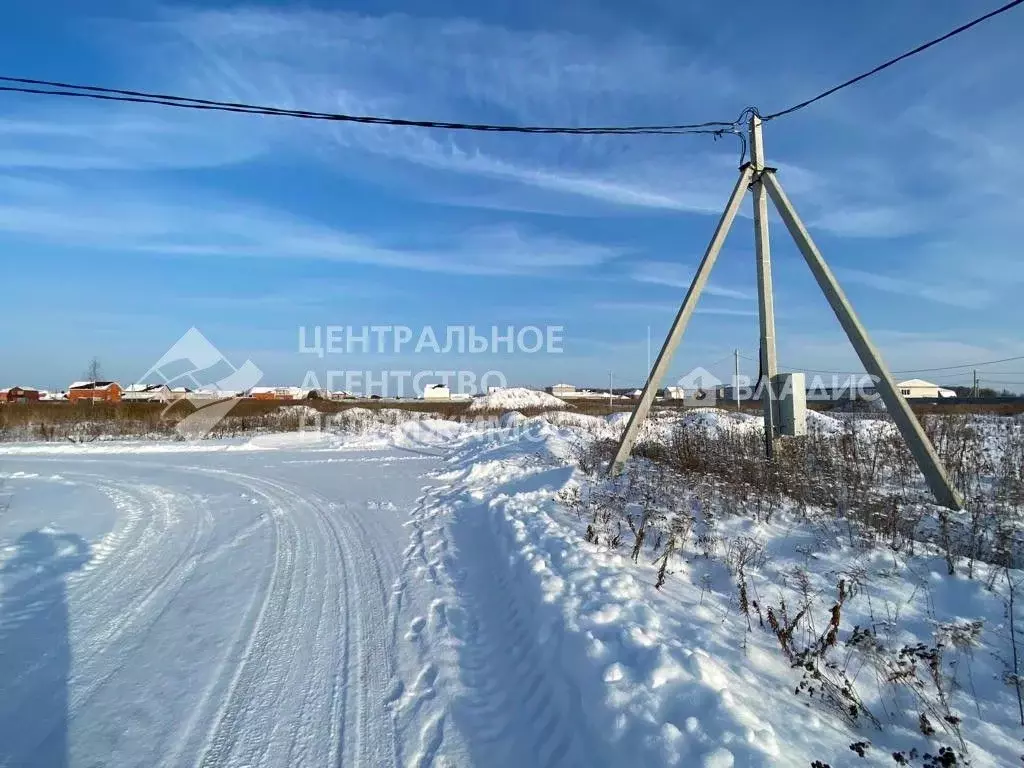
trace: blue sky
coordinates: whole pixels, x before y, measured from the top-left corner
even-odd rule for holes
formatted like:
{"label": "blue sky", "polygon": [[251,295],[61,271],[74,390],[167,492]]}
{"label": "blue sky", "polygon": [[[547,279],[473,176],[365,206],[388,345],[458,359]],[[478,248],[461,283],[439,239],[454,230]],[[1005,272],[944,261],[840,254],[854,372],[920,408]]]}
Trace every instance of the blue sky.
{"label": "blue sky", "polygon": [[[739,146],[728,137],[568,137],[461,134],[171,110],[154,107],[0,94],[0,246],[6,315],[0,385],[63,386],[99,356],[108,376],[131,382],[193,325],[237,363],[251,358],[265,373],[264,383],[299,383],[307,370],[498,369],[513,383],[543,385],[557,381],[642,383],[649,329],[656,346],[672,318],[735,178]],[[479,3],[166,4],[64,1],[7,8],[0,73],[319,110],[472,121],[590,124],[730,120],[750,103],[767,112],[789,105],[988,9],[990,4],[932,1],[833,3],[526,2],[491,8]],[[765,126],[767,156],[893,369],[923,368],[1022,355],[1024,264],[1018,231],[1024,208],[1020,183],[1024,12],[1015,11],[793,116]],[[469,355],[335,355],[322,359],[298,353],[298,326],[375,325],[565,326],[563,354]],[[698,364],[728,374],[734,346],[756,358],[757,328],[751,223],[747,212],[736,224],[672,370],[676,377]],[[783,367],[850,370],[860,366],[778,220],[772,226],[779,357]],[[990,368],[992,381],[1024,382],[1024,361]],[[967,381],[969,371],[921,375],[947,384]]]}

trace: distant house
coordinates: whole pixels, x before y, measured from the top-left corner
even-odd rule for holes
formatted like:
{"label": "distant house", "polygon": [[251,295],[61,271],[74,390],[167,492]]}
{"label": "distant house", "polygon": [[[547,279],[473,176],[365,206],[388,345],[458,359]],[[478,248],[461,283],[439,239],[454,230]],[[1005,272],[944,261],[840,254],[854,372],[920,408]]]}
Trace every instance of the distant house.
{"label": "distant house", "polygon": [[941,388],[936,384],[920,379],[911,379],[897,383],[897,387],[901,395],[907,398],[933,398],[956,397],[956,393],[952,390]]}
{"label": "distant house", "polygon": [[681,400],[685,399],[685,391],[683,387],[675,386],[669,386],[665,388],[664,400]]}
{"label": "distant house", "polygon": [[165,384],[131,384],[122,391],[121,401],[147,402],[167,402],[172,399],[172,394],[170,388]]}
{"label": "distant house", "polygon": [[40,390],[40,400],[53,402],[60,401],[67,401],[67,393],[63,391],[57,391],[53,392],[45,390]]}
{"label": "distant house", "polygon": [[550,394],[556,397],[573,396],[576,392],[576,387],[573,385],[563,383],[559,383],[548,387],[547,390]]}
{"label": "distant house", "polygon": [[41,391],[33,388],[17,386],[8,388],[0,389],[0,403],[36,402],[41,399]]}
{"label": "distant house", "polygon": [[85,401],[94,402],[109,402],[116,403],[121,401],[122,389],[118,383],[107,381],[80,381],[71,383],[68,389],[68,400],[72,402],[81,402]]}
{"label": "distant house", "polygon": [[200,388],[191,392],[187,397],[191,400],[211,400],[209,401],[224,399],[231,395],[223,395],[215,388]]}
{"label": "distant house", "polygon": [[452,398],[450,388],[443,384],[428,385],[424,390],[423,399],[426,400],[451,400]]}
{"label": "distant house", "polygon": [[247,396],[253,399],[262,400],[271,400],[288,401],[302,399],[303,395],[303,391],[297,387],[253,387],[248,391]]}

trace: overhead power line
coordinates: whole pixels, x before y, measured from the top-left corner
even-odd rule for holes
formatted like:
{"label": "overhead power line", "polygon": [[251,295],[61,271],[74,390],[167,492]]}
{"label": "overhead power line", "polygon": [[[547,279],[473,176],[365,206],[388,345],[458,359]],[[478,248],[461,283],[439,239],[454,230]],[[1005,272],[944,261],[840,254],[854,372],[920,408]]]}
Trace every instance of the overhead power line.
{"label": "overhead power line", "polygon": [[[1014,360],[1024,360],[1024,355],[1018,355],[1014,357],[1006,357],[995,360],[983,360],[979,362],[964,362],[960,365],[954,366],[941,366],[937,368],[906,368],[899,371],[890,371],[891,374],[922,374],[935,373],[939,371],[958,371],[975,368],[981,368],[985,366],[993,366],[1002,362],[1010,362]],[[863,371],[823,371],[819,369],[797,367],[792,370],[818,374],[847,374],[855,376],[864,373]],[[996,371],[990,371],[987,375],[996,375]]]}
{"label": "overhead power line", "polygon": [[[968,369],[1014,361],[1024,360],[1024,355],[994,360],[974,362],[939,367],[893,370],[889,373],[898,374],[925,373]],[[860,375],[866,371],[842,371],[818,369],[796,366],[787,366],[787,371],[800,371],[814,373],[822,373],[842,375]],[[987,372],[987,375],[997,375],[999,372]]]}
{"label": "overhead power line", "polygon": [[471,123],[398,118],[305,110],[187,97],[144,91],[138,91],[18,77],[0,76],[0,81],[17,85],[0,86],[0,91],[121,102],[146,103],[179,108],[299,118],[304,119],[392,126],[509,133],[568,134],[596,135],[635,134],[667,134],[704,133],[721,135],[733,131],[742,120],[744,115],[733,121],[711,121],[686,124],[606,126],[565,126]]}
{"label": "overhead power line", "polygon": [[[0,86],[0,91],[33,95],[148,104],[176,108],[351,123],[450,130],[504,133],[592,135],[645,135],[710,134],[716,137],[736,133],[745,144],[742,122],[751,114],[760,114],[756,108],[747,107],[736,120],[666,124],[607,126],[523,125],[462,122],[363,115],[296,109],[180,96],[156,92],[140,91],[11,76],[0,76],[0,81],[9,84]],[[762,116],[765,121],[793,113],[878,73],[900,62],[968,30],[1021,4],[1024,0],[1013,0],[1006,4],[815,96],[782,110]]]}
{"label": "overhead power line", "polygon": [[782,110],[762,116],[763,120],[769,120],[793,113],[819,101],[833,94],[868,78],[898,63],[960,34],[983,22],[1000,15],[1022,4],[1024,0],[1014,0],[971,21],[960,26],[941,36],[920,45],[867,71],[833,87],[813,97]]}

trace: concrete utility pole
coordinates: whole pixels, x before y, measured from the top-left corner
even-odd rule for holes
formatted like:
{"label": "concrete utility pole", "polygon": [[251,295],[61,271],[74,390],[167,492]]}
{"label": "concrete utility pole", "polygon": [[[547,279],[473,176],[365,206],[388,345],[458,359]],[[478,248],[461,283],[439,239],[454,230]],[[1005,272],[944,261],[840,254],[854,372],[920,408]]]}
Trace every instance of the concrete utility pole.
{"label": "concrete utility pole", "polygon": [[613,372],[609,371],[609,408],[611,409],[613,406]]}
{"label": "concrete utility pole", "polygon": [[979,395],[979,381],[976,368],[973,371],[973,397],[978,399]]}
{"label": "concrete utility pole", "polygon": [[647,326],[647,370],[650,370],[651,366],[651,347],[650,326]]}
{"label": "concrete utility pole", "polygon": [[733,385],[736,410],[740,411],[740,397],[738,384],[739,376],[739,349],[734,349],[734,374]]}
{"label": "concrete utility pole", "polygon": [[761,118],[752,114],[749,125],[751,163],[754,173],[752,186],[755,245],[759,307],[760,347],[760,360],[763,377],[762,404],[765,429],[765,451],[768,458],[773,458],[777,444],[779,417],[774,388],[777,372],[773,292],[767,206],[768,199],[762,179],[765,169]]}
{"label": "concrete utility pole", "polygon": [[[765,166],[760,117],[754,115],[750,122],[751,162],[741,165],[740,175],[683,302],[651,371],[641,397],[629,421],[609,470],[612,475],[620,472],[636,440],[640,427],[650,410],[658,385],[667,372],[673,355],[680,342],[748,187],[752,190],[754,201],[754,221],[758,284],[761,347],[760,352],[764,388],[762,396],[767,456],[773,455],[780,430],[780,412],[775,393],[777,366],[766,196],[770,197],[866,370],[876,380],[879,393],[908,446],[938,503],[953,509],[961,509],[963,505],[930,441],[898,389],[894,380],[775,176],[775,169]],[[796,384],[804,395],[802,377],[794,374],[795,381],[789,381],[789,388]],[[792,425],[786,425],[787,434],[802,434]],[[787,401],[788,413],[799,404]]]}

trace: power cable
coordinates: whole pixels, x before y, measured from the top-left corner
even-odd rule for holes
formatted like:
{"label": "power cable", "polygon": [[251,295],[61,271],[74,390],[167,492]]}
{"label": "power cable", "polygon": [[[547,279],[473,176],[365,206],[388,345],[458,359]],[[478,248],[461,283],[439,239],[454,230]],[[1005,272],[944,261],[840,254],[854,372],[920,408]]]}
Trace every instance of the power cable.
{"label": "power cable", "polygon": [[1022,4],[1024,0],[1013,0],[1004,5],[967,23],[962,25],[939,37],[935,38],[844,82],[830,88],[813,97],[782,110],[763,116],[762,119],[766,121],[796,112],[839,91],[868,78],[900,62],[964,32],[983,22],[1002,14]]}
{"label": "power cable", "polygon": [[[237,102],[228,102],[158,93],[11,76],[0,76],[0,81],[13,84],[0,87],[0,92],[153,104],[170,107],[319,120],[405,127],[507,133],[604,135],[639,134],[711,134],[717,138],[728,133],[739,135],[741,142],[741,157],[745,158],[747,149],[741,126],[743,119],[752,114],[761,116],[755,107],[747,107],[736,121],[712,121],[684,124],[614,126],[561,126],[472,123],[385,117],[281,108]],[[763,116],[762,120],[771,120],[800,110],[828,96],[868,78],[902,61],[964,32],[1021,4],[1024,0],[1012,0],[1002,6],[815,96],[782,110]]]}
{"label": "power cable", "polygon": [[301,118],[306,119],[393,126],[508,133],[571,134],[595,135],[644,134],[678,134],[699,133],[719,136],[736,131],[747,110],[735,121],[711,121],[699,123],[662,125],[595,126],[560,126],[471,123],[398,118],[292,109],[237,102],[228,102],[147,92],[18,77],[0,76],[0,81],[17,85],[0,86],[0,91],[121,102],[146,103],[179,108]]}
{"label": "power cable", "polygon": [[[1024,360],[1024,356],[1018,356],[994,360],[968,363],[946,366],[927,368],[893,370],[889,373],[898,374],[936,372],[978,367],[1019,360]],[[788,372],[797,371],[846,375],[858,375],[866,371],[843,371],[807,368],[799,366],[787,366]],[[991,376],[999,372],[990,372]]]}

